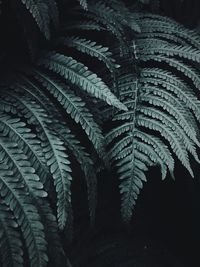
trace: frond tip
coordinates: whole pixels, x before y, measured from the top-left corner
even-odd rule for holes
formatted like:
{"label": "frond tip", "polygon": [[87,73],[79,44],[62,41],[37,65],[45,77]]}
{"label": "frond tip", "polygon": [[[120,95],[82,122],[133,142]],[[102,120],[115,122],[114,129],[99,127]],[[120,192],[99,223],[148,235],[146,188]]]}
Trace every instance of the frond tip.
{"label": "frond tip", "polygon": [[87,0],[79,0],[80,3],[82,7],[86,10],[88,9],[88,5]]}
{"label": "frond tip", "polygon": [[110,90],[102,80],[95,74],[90,71],[86,66],[81,63],[70,57],[67,57],[61,54],[54,52],[46,53],[43,58],[39,61],[39,65],[43,65],[49,69],[64,77],[68,81],[69,81],[73,84],[77,85],[80,89],[85,91],[96,98],[101,99],[108,103],[108,104],[113,106],[122,110],[127,110],[127,107],[117,99],[117,98]]}

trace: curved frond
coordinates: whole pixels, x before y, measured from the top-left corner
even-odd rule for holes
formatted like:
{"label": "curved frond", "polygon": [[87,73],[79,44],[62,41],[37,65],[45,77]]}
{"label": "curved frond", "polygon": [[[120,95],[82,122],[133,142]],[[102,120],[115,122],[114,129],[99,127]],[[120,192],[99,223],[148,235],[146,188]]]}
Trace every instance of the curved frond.
{"label": "curved frond", "polygon": [[76,48],[76,49],[93,57],[95,57],[106,64],[107,67],[112,71],[114,71],[114,69],[119,67],[120,66],[115,63],[115,59],[112,57],[112,53],[109,51],[108,47],[103,47],[102,45],[98,45],[96,42],[82,38],[74,36],[70,37],[64,37],[60,39],[59,38],[59,43],[61,43],[70,47]]}
{"label": "curved frond", "polygon": [[50,28],[49,30],[50,24],[49,10],[49,4],[46,2],[54,2],[54,0],[45,1],[37,0],[21,0],[22,2],[26,7],[32,15],[36,22],[42,33],[44,33],[45,36],[48,40],[50,37]]}
{"label": "curved frond", "polygon": [[[20,182],[21,179],[20,176],[15,174],[15,170],[11,171],[5,164],[0,164],[0,194],[7,206],[12,210],[18,224],[21,228],[22,233],[29,255],[31,266],[42,266],[40,267],[46,266],[48,259],[46,252],[46,243],[44,235],[44,226],[42,225],[40,217],[36,207],[32,199],[28,193],[27,189],[25,185],[23,187],[23,182]],[[4,160],[5,158],[5,153],[1,154],[1,159]],[[7,144],[7,139],[3,144],[1,139],[2,146]]]}
{"label": "curved frond", "polygon": [[36,71],[36,75],[35,76],[45,87],[60,103],[63,107],[65,109],[66,113],[70,115],[72,119],[74,119],[76,123],[80,123],[83,129],[86,133],[93,144],[96,150],[101,154],[103,151],[103,137],[101,131],[99,127],[94,120],[91,113],[89,111],[86,107],[85,104],[82,99],[74,94],[72,90],[69,89],[69,87],[63,84],[58,82],[54,79],[43,73],[38,71]]}
{"label": "curved frond", "polygon": [[50,52],[43,57],[40,61],[39,64],[44,66],[57,73],[64,77],[68,81],[69,81],[73,84],[77,85],[81,89],[94,96],[105,101],[110,105],[114,106],[119,109],[126,110],[126,107],[113,95],[109,89],[101,79],[97,77],[97,75],[88,70],[88,68],[81,63],[78,62],[72,58],[54,52]]}
{"label": "curved frond", "polygon": [[[120,181],[120,191],[122,195],[122,216],[126,222],[130,221],[134,205],[140,191],[143,183],[146,179],[146,172],[151,166],[160,165],[163,180],[166,177],[168,169],[174,179],[174,167],[175,163],[173,157],[174,154],[193,177],[194,175],[190,163],[190,156],[191,154],[198,163],[199,161],[197,149],[200,145],[198,133],[199,133],[198,127],[200,102],[196,93],[196,89],[199,90],[199,75],[194,66],[193,62],[199,63],[200,59],[199,44],[199,38],[195,32],[186,29],[177,23],[170,19],[151,14],[134,13],[135,20],[141,25],[141,34],[137,35],[136,41],[132,48],[133,57],[141,68],[141,71],[135,76],[124,71],[124,65],[129,66],[131,58],[121,64],[121,74],[118,80],[118,87],[120,94],[120,99],[127,107],[129,111],[116,111],[112,119],[113,122],[117,122],[117,126],[107,134],[106,139],[109,149],[107,156],[115,167],[116,166]],[[183,73],[187,79],[183,81]],[[144,67],[146,63],[148,67]]]}
{"label": "curved frond", "polygon": [[22,243],[20,238],[20,234],[18,231],[18,225],[11,211],[7,205],[2,201],[1,200],[0,207],[0,252],[2,259],[2,266],[5,267],[19,267],[23,265],[23,256]]}

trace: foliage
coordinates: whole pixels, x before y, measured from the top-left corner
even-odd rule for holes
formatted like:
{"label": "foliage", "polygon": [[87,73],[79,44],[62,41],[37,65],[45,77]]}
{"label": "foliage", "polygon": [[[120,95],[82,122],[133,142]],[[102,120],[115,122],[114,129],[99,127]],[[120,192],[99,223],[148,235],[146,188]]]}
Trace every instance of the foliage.
{"label": "foliage", "polygon": [[[173,178],[176,157],[193,177],[189,156],[191,155],[199,162],[196,150],[200,146],[198,134],[198,122],[200,118],[198,91],[200,87],[200,78],[198,70],[200,38],[195,32],[188,30],[173,20],[162,16],[133,11],[117,0],[95,1],[69,1],[24,0],[11,2],[24,16],[20,17],[23,23],[26,42],[32,43],[27,36],[30,18],[33,26],[37,26],[41,33],[36,32],[41,42],[39,51],[31,53],[29,59],[5,64],[4,58],[1,62],[0,99],[0,226],[0,237],[2,266],[46,266],[48,262],[53,266],[61,266],[69,264],[62,246],[59,231],[67,232],[66,238],[71,235],[73,220],[71,193],[71,184],[77,167],[86,181],[90,219],[94,225],[97,193],[97,170],[112,166],[116,167],[120,183],[119,186],[122,198],[121,210],[124,221],[129,222],[132,216],[132,211],[146,177],[146,172],[153,166],[160,166],[163,180],[169,172]],[[108,48],[106,38],[113,41],[114,45]],[[158,8],[158,0],[150,2]],[[98,43],[102,36],[106,37],[104,42]],[[106,126],[109,122],[109,132]]]}

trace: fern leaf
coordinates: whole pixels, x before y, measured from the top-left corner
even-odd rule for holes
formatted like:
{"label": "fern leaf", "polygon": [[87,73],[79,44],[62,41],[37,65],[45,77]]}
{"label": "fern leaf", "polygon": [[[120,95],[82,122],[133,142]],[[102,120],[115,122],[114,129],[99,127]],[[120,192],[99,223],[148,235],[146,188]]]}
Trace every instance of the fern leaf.
{"label": "fern leaf", "polygon": [[[197,119],[199,120],[200,113],[199,112],[199,105],[200,103],[195,95],[191,89],[185,85],[182,81],[175,77],[170,73],[163,71],[152,69],[152,73],[150,70],[150,75],[151,77],[147,79],[149,83],[162,85],[164,88],[172,92],[177,95],[177,96],[187,107],[193,111]],[[148,74],[149,73],[143,74],[148,76]],[[153,76],[157,78],[151,78]],[[144,81],[145,82],[146,81],[142,79],[142,81]]]}
{"label": "fern leaf", "polygon": [[37,200],[36,202],[38,209],[38,211],[41,217],[41,221],[45,227],[44,230],[45,236],[47,243],[47,248],[49,259],[49,264],[54,264],[58,266],[60,266],[65,254],[62,247],[60,237],[58,231],[58,226],[56,218],[54,215],[54,213],[49,204],[47,201],[43,201]]}
{"label": "fern leaf", "polygon": [[0,244],[1,248],[0,250],[2,258],[2,266],[5,267],[19,267],[23,265],[23,256],[22,243],[20,237],[20,235],[17,229],[18,225],[11,211],[10,211],[8,206],[2,201],[1,200],[0,211]]}
{"label": "fern leaf", "polygon": [[124,30],[123,28],[123,24],[121,20],[119,15],[116,15],[116,12],[102,1],[100,1],[89,5],[89,11],[91,11],[85,14],[86,17],[95,21],[103,25],[116,37],[120,44],[120,49],[122,54],[126,55],[129,51],[129,47],[123,35]]}
{"label": "fern leaf", "polygon": [[41,81],[45,87],[60,103],[66,111],[76,123],[80,123],[82,127],[86,133],[93,144],[96,150],[101,154],[103,151],[103,137],[100,129],[93,119],[92,115],[87,108],[86,108],[84,103],[81,98],[76,96],[68,87],[63,84],[60,84],[53,79],[41,72],[36,72],[37,75],[35,77]]}
{"label": "fern leaf", "polygon": [[0,192],[1,196],[6,204],[13,212],[18,224],[21,228],[25,244],[28,250],[30,262],[32,267],[45,267],[48,260],[46,253],[46,243],[43,230],[44,228],[41,222],[40,217],[37,210],[28,194],[27,195],[27,190],[23,189],[21,181],[17,175],[16,177],[14,172],[9,170],[7,165],[0,164]]}
{"label": "fern leaf", "polygon": [[199,90],[200,88],[200,77],[198,74],[197,70],[192,67],[187,65],[181,61],[174,58],[168,58],[160,56],[156,56],[150,57],[152,56],[147,56],[146,58],[145,56],[145,61],[148,60],[152,60],[160,62],[166,62],[170,66],[175,68],[179,71],[181,72],[192,81],[195,87]]}
{"label": "fern leaf", "polygon": [[[199,47],[197,34],[184,29],[183,27],[169,19],[150,14],[136,14],[133,15],[139,24],[138,18],[143,18],[141,24],[141,34],[139,34],[135,43],[132,47],[132,52],[135,59],[142,63],[141,66],[142,69],[139,75],[135,77],[123,70],[118,82],[118,86],[120,94],[120,99],[127,107],[129,111],[116,111],[112,119],[117,122],[117,126],[108,133],[106,137],[106,141],[110,148],[107,156],[116,167],[121,181],[120,186],[120,191],[122,195],[122,205],[121,212],[125,221],[130,221],[132,213],[133,207],[142,186],[142,181],[145,180],[145,171],[151,166],[157,165],[161,166],[162,178],[165,179],[168,169],[173,178],[174,162],[170,149],[177,156],[180,161],[193,177],[193,172],[190,165],[189,154],[193,156],[198,163],[199,161],[198,155],[196,150],[199,146],[198,129],[196,119],[199,120],[199,101],[193,89],[188,82],[182,82],[180,71],[193,82],[195,87],[199,90],[199,79],[196,69],[188,67],[188,62],[199,62]],[[174,72],[170,71],[170,67],[165,70],[165,65],[156,63],[164,62],[179,72]],[[122,62],[122,66],[126,65],[127,70],[130,71],[129,66],[131,59],[127,59]],[[144,64],[151,62],[150,67],[145,69]],[[134,179],[138,180],[138,185],[134,184]],[[169,141],[166,145],[164,140]],[[138,159],[136,155],[140,155]]]}
{"label": "fern leaf", "polygon": [[38,197],[46,197],[47,193],[43,190],[43,186],[39,179],[39,177],[35,174],[35,170],[31,167],[29,162],[28,161],[26,156],[24,155],[22,150],[18,147],[16,143],[11,142],[11,141],[7,143],[2,140],[8,140],[5,138],[1,137],[0,144],[0,150],[2,155],[9,166],[15,170],[16,174],[22,182],[22,183],[27,185],[27,188],[29,188],[29,191],[33,196]]}
{"label": "fern leaf", "polygon": [[[158,110],[154,108],[142,107],[140,108],[140,112],[154,119],[156,118],[156,119],[160,121],[165,125],[171,128],[176,134],[184,143],[187,150],[193,155],[197,162],[199,162],[198,156],[197,156],[195,147],[196,143],[192,142],[195,140],[189,138],[184,131],[179,125],[179,124],[177,125],[176,121],[170,116],[167,115],[169,114],[164,114]],[[197,143],[198,145],[200,144],[198,143]]]}
{"label": "fern leaf", "polygon": [[19,146],[20,146],[24,153],[32,164],[32,168],[33,167],[40,178],[41,181],[44,185],[49,175],[48,169],[47,169],[45,164],[44,157],[41,146],[41,142],[36,138],[35,134],[30,133],[30,129],[26,127],[25,123],[21,122],[20,119],[14,119],[12,118],[8,115],[2,115],[1,113],[0,118],[0,130],[4,135],[8,135],[10,139],[11,140],[17,142]]}
{"label": "fern leaf", "polygon": [[137,14],[137,13],[133,15],[139,18],[142,31],[142,32],[147,33],[152,33],[150,32],[159,33],[164,33],[169,35],[174,35],[180,38],[184,41],[184,40],[190,45],[197,49],[199,49],[199,41],[200,39],[198,35],[195,31],[189,30],[184,27],[178,23],[171,19],[166,17],[162,17],[158,15],[150,14],[141,14],[143,13]]}
{"label": "fern leaf", "polygon": [[[64,148],[63,143],[51,128],[49,125],[51,122],[44,110],[34,102],[29,99],[24,98],[13,94],[9,96],[9,97],[12,102],[27,119],[30,124],[36,125],[39,136],[42,142],[42,146],[45,157],[47,161],[47,165],[49,166],[51,174],[52,174],[57,195],[57,214],[59,226],[62,230],[64,228],[67,218],[67,213],[70,209],[71,205],[70,188],[72,178],[71,177],[71,173],[70,162],[69,162],[65,147]],[[14,98],[12,101],[12,96]]]}
{"label": "fern leaf", "polygon": [[79,0],[80,3],[82,7],[86,10],[88,9],[88,5],[87,0]]}
{"label": "fern leaf", "polygon": [[[197,129],[197,125],[192,115],[191,113],[190,115],[190,110],[187,110],[187,108],[182,106],[180,102],[172,95],[167,92],[156,87],[146,87],[145,85],[145,89],[152,93],[152,96],[148,95],[146,96],[148,97],[141,98],[144,102],[148,102],[152,103],[152,99],[155,105],[155,106],[160,107],[170,114],[170,115],[174,117],[174,118],[183,129],[190,139],[191,138],[198,145],[199,145],[199,141],[198,141],[196,129]],[[159,96],[158,101],[156,97],[155,98],[154,100],[154,96],[158,96]]]}
{"label": "fern leaf", "polygon": [[56,1],[54,0],[46,0],[44,1],[48,8],[48,11],[49,17],[52,21],[55,27],[57,28],[59,24],[59,13]]}
{"label": "fern leaf", "polygon": [[94,165],[91,159],[88,154],[84,150],[79,142],[66,126],[64,127],[57,125],[57,130],[60,136],[61,136],[65,143],[68,148],[75,157],[79,164],[85,176],[86,182],[87,184],[88,198],[90,213],[91,224],[93,225],[94,223],[95,217],[96,205],[97,199],[96,201],[97,191],[97,183],[96,172],[94,168]]}
{"label": "fern leaf", "polygon": [[64,33],[69,30],[71,31],[74,30],[79,30],[94,31],[98,31],[105,30],[107,29],[103,27],[103,26],[98,23],[91,20],[86,20],[88,21],[71,21],[62,27],[62,32]]}
{"label": "fern leaf", "polygon": [[[44,33],[45,36],[48,40],[50,37],[50,31],[49,27],[50,21],[47,2],[46,4],[44,1],[38,0],[21,0],[22,2],[30,12],[35,20],[42,33]],[[51,2],[53,1],[51,0],[50,0]]]}
{"label": "fern leaf", "polygon": [[140,115],[140,117],[138,120],[138,125],[149,129],[152,130],[158,131],[170,144],[174,152],[182,163],[186,168],[193,178],[194,175],[190,165],[187,151],[186,150],[184,145],[180,139],[175,135],[173,133],[168,126],[164,126],[159,122],[152,119],[146,118]]}
{"label": "fern leaf", "polygon": [[[138,54],[141,58],[142,60],[142,55],[149,54],[154,55],[158,54],[159,55],[163,55],[168,57],[171,56],[178,56],[178,57],[190,60],[194,62],[200,63],[200,52],[196,49],[192,48],[188,46],[183,46],[175,45],[175,46],[164,44],[160,41],[159,40],[152,44],[149,39],[146,43],[143,42],[142,46],[137,45],[139,49]],[[151,49],[149,49],[148,51],[144,48],[149,45],[150,46],[152,45]]]}
{"label": "fern leaf", "polygon": [[38,63],[45,66],[51,70],[59,74],[72,83],[80,87],[80,89],[84,90],[97,98],[101,99],[105,101],[110,105],[112,105],[119,109],[126,110],[127,108],[113,95],[109,89],[100,78],[98,78],[95,74],[88,70],[88,68],[81,63],[78,62],[70,57],[65,56],[54,52],[50,52],[43,57],[43,59]]}
{"label": "fern leaf", "polygon": [[84,38],[74,37],[66,37],[68,38],[63,38],[59,39],[59,43],[61,43],[70,47],[73,47],[80,51],[89,55],[97,58],[101,61],[105,63],[108,68],[112,71],[114,71],[114,69],[119,67],[120,66],[115,63],[115,59],[113,57],[112,59],[112,54],[107,47],[103,47],[102,45],[98,45],[96,42],[88,40]]}

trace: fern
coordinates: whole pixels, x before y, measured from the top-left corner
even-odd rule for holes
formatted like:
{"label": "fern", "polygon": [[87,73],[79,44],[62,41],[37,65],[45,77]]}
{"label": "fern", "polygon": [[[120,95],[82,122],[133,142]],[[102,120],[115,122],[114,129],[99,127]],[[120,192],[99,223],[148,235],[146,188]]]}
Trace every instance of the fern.
{"label": "fern", "polygon": [[11,211],[10,211],[8,206],[3,202],[1,202],[0,209],[0,221],[1,229],[0,234],[1,250],[3,266],[22,266],[23,262],[23,257],[22,243],[21,241],[19,232],[17,230],[18,225]]}
{"label": "fern", "polygon": [[76,96],[69,88],[65,87],[65,85],[61,84],[58,83],[46,75],[42,73],[37,72],[37,76],[36,76],[50,92],[54,97],[58,99],[58,100],[66,111],[75,121],[76,123],[80,123],[82,127],[85,131],[91,141],[98,152],[101,153],[103,144],[102,145],[103,139],[103,137],[100,129],[93,119],[90,112],[86,108],[84,103],[81,99],[81,98]]}
{"label": "fern", "polygon": [[[120,97],[122,102],[128,107],[128,111],[124,112],[118,112],[113,116],[113,120],[118,122],[119,126],[111,130],[106,137],[110,150],[107,156],[117,168],[120,181],[120,191],[122,195],[122,205],[121,207],[123,219],[127,222],[132,218],[132,211],[144,182],[146,179],[146,171],[152,166],[156,165],[160,166],[163,179],[167,176],[167,168],[174,178],[174,163],[173,154],[175,154],[192,176],[194,175],[189,160],[189,153],[193,156],[198,163],[199,159],[196,150],[199,146],[199,142],[197,121],[199,121],[199,101],[196,95],[196,91],[187,83],[182,80],[180,72],[187,76],[193,83],[197,90],[199,90],[199,76],[196,71],[189,65],[189,62],[199,62],[198,37],[194,32],[186,30],[181,26],[169,19],[166,19],[156,15],[140,14],[135,13],[135,18],[142,18],[141,23],[142,32],[138,35],[135,43],[133,46],[133,56],[141,67],[140,75],[136,76],[131,74],[123,73],[123,66],[119,80]],[[174,75],[168,66],[165,70],[166,65],[177,69]],[[151,67],[145,68],[144,64],[148,64],[148,61],[153,61]],[[164,66],[156,65],[156,62],[166,62]],[[189,61],[183,63],[184,58]],[[129,65],[130,59],[125,64]],[[170,33],[174,34],[173,39]]]}
{"label": "fern", "polygon": [[[193,31],[186,29],[178,23],[168,18],[150,13],[133,12],[122,2],[117,0],[95,1],[86,1],[22,0],[14,5],[23,25],[25,36],[32,27],[36,36],[28,40],[32,52],[31,63],[26,56],[22,60],[20,55],[1,58],[0,99],[0,252],[2,266],[24,266],[28,264],[33,267],[58,266],[69,265],[63,247],[63,238],[59,238],[65,231],[68,241],[72,235],[73,227],[72,184],[78,169],[86,182],[90,221],[94,226],[97,201],[97,172],[103,168],[114,167],[117,171],[120,182],[119,188],[122,198],[121,210],[124,221],[129,222],[139,194],[148,177],[147,172],[153,166],[160,166],[162,180],[169,174],[174,178],[175,163],[177,158],[193,177],[194,175],[190,162],[191,155],[199,164],[198,149],[200,145],[198,124],[200,120],[200,103],[197,93],[200,88],[199,64],[200,60],[200,37]],[[159,1],[138,1],[157,10]],[[32,41],[38,41],[39,52]],[[40,37],[38,29],[42,32],[46,39]],[[90,60],[94,60],[95,64],[90,64]],[[144,5],[136,4],[137,8]],[[26,25],[31,22],[30,28]],[[54,30],[51,35],[52,25]]]}
{"label": "fern", "polygon": [[[31,266],[46,266],[49,259],[51,263],[59,264],[64,256],[57,229],[70,229],[72,224],[71,185],[72,177],[71,154],[75,159],[83,173],[86,180],[91,223],[94,224],[95,216],[97,187],[96,172],[93,161],[88,152],[88,148],[79,141],[66,124],[65,119],[70,117],[75,125],[79,124],[97,153],[99,158],[104,160],[104,142],[101,129],[96,122],[93,114],[88,106],[85,96],[91,95],[91,102],[95,98],[100,99],[117,108],[126,110],[125,106],[116,97],[102,80],[82,63],[56,52],[49,52],[39,59],[38,64],[27,70],[23,68],[16,73],[7,81],[1,83],[1,100],[0,128],[1,136],[0,140],[1,146],[1,158],[4,165],[1,165],[1,195],[4,201],[20,229],[28,254],[29,261]],[[68,40],[67,46],[73,44],[80,51],[94,57],[103,62],[113,73],[118,66],[108,48],[85,39],[66,36],[64,40]],[[38,1],[36,6],[30,5],[30,2],[23,2],[32,14],[41,30],[46,37],[50,37],[50,19],[54,22],[55,26],[58,25],[58,14],[52,15],[52,9],[56,8],[55,2]],[[56,213],[57,221],[48,202],[49,198],[57,206]],[[13,261],[24,261],[22,256],[18,258],[13,253]],[[54,260],[51,256],[55,250],[59,260]],[[1,240],[5,239],[6,229],[4,229]],[[2,260],[5,265],[6,258],[2,254]],[[21,240],[21,236],[16,234],[16,239]],[[57,201],[52,198],[55,192]],[[11,233],[19,232],[14,229]],[[18,250],[21,251],[20,242]],[[52,71],[57,74],[53,76]],[[61,77],[65,79],[64,83]],[[57,40],[54,44],[58,44]]]}
{"label": "fern", "polygon": [[101,99],[105,101],[110,105],[112,105],[120,109],[126,110],[126,107],[111,93],[109,89],[100,78],[97,77],[97,75],[88,70],[88,68],[81,63],[78,62],[72,58],[54,52],[50,52],[43,57],[39,63],[39,65],[43,65],[64,77],[65,79],[78,86],[83,90],[95,97]]}
{"label": "fern", "polygon": [[72,37],[68,38],[64,38],[60,39],[60,42],[64,44],[70,46],[68,47],[73,47],[80,51],[98,59],[106,64],[107,67],[112,71],[119,67],[115,62],[114,58],[112,58],[112,54],[108,49],[107,47],[103,47],[102,45],[97,45],[97,43],[83,38],[75,37]]}
{"label": "fern", "polygon": [[[24,239],[29,253],[29,257],[31,261],[31,266],[45,266],[47,261],[46,248],[46,242],[44,238],[43,226],[40,221],[40,217],[36,208],[31,198],[27,194],[28,192],[26,186],[22,187],[23,183],[19,181],[22,179],[18,173],[20,170],[20,166],[13,171],[9,170],[9,167],[1,164],[0,176],[1,176],[0,184],[1,190],[1,196],[12,211],[18,223],[21,228]],[[5,149],[6,144],[8,140],[4,140],[4,142],[1,141],[1,147]],[[1,158],[5,160],[6,154],[1,154]]]}
{"label": "fern", "polygon": [[[48,40],[50,37],[50,31],[49,27],[50,25],[50,21],[47,1],[35,0],[21,0],[22,2],[30,12],[35,20],[42,33],[44,33],[45,36]],[[53,0],[50,0],[50,2],[52,1],[53,3]]]}
{"label": "fern", "polygon": [[87,10],[88,9],[88,5],[87,0],[79,0],[79,1],[83,8]]}

